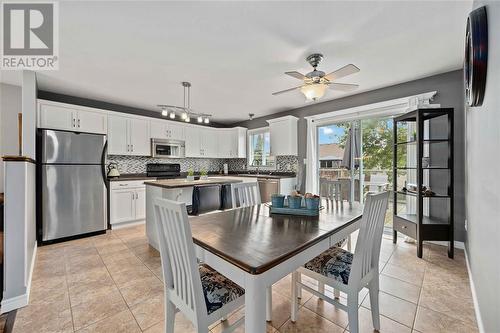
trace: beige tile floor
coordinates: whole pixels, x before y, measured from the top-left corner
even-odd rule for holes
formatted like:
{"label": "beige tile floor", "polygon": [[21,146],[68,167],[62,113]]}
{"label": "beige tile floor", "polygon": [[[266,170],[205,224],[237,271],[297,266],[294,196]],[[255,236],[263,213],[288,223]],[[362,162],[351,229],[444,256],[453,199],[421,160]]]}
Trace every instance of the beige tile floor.
{"label": "beige tile floor", "polygon": [[[39,248],[33,278],[30,305],[17,311],[13,332],[31,332],[163,332],[163,290],[160,258],[158,252],[148,246],[143,226],[108,232],[104,235]],[[445,247],[426,245],[423,259],[417,259],[414,245],[400,241],[395,246],[387,235],[383,237],[380,267],[380,290],[381,332],[478,332],[463,251],[457,251],[455,260],[447,259]],[[298,320],[295,324],[290,321],[290,276],[273,285],[273,312],[272,321],[268,326],[268,332],[348,332],[347,314],[305,292],[300,302]],[[366,291],[362,291],[360,298],[360,326],[362,332],[372,332],[370,305]],[[175,332],[194,332],[193,326],[179,313],[176,318]],[[245,312],[241,309],[229,317],[227,322],[210,327],[213,333],[219,333],[225,324],[236,321]],[[303,279],[308,283],[314,284],[312,280]],[[242,326],[237,332],[243,332]]]}

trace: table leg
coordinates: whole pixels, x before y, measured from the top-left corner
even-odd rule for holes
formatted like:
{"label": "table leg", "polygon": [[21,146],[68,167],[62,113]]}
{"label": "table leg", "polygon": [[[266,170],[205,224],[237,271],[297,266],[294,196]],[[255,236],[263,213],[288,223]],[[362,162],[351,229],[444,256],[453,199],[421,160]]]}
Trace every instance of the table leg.
{"label": "table leg", "polygon": [[247,274],[245,280],[245,332],[260,333],[266,333],[266,286],[263,285],[258,275]]}

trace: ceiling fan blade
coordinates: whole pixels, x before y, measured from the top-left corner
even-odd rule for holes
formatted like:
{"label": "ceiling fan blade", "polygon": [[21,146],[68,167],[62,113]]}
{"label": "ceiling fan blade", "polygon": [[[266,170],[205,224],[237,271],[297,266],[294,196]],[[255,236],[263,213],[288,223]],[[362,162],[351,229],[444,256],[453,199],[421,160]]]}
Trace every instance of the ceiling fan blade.
{"label": "ceiling fan blade", "polygon": [[349,75],[359,72],[360,70],[358,67],[352,64],[349,64],[337,70],[326,75],[325,78],[330,81],[336,80]]}
{"label": "ceiling fan blade", "polygon": [[358,88],[360,86],[356,84],[337,83],[328,83],[328,85],[330,89],[342,91],[347,92],[352,91]]}
{"label": "ceiling fan blade", "polygon": [[300,73],[301,72],[293,71],[287,71],[289,72],[285,72],[285,74],[301,80],[302,80],[306,79],[306,76]]}
{"label": "ceiling fan blade", "polygon": [[299,87],[296,87],[280,91],[272,93],[272,95],[277,95],[288,92],[302,88],[302,86],[297,86]]}

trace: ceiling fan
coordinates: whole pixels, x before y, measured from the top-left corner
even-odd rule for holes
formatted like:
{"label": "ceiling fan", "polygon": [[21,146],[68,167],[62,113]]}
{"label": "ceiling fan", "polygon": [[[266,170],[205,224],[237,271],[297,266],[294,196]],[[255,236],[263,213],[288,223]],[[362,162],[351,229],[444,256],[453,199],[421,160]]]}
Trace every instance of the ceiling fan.
{"label": "ceiling fan", "polygon": [[276,95],[300,89],[300,90],[305,96],[307,100],[316,100],[323,97],[327,88],[340,91],[347,92],[357,89],[360,86],[355,84],[339,83],[333,82],[333,81],[360,71],[358,67],[352,64],[349,64],[328,74],[317,69],[317,67],[323,58],[322,54],[316,53],[308,56],[306,60],[313,68],[313,70],[305,75],[296,71],[289,71],[284,73],[288,75],[300,80],[303,80],[303,84],[300,86],[276,92],[271,95]]}

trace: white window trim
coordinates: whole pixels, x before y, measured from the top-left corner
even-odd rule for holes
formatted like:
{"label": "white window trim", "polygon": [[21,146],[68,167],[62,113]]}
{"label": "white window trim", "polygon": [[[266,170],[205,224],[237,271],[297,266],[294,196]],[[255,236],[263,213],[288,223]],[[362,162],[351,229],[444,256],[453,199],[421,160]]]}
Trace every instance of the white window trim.
{"label": "white window trim", "polygon": [[250,159],[250,154],[252,150],[251,147],[251,143],[250,136],[261,133],[267,132],[271,129],[267,126],[266,127],[262,127],[248,130],[247,133],[247,170],[267,170],[271,171],[276,170],[276,164],[275,162],[273,166],[258,166],[260,167],[252,166],[250,163],[251,157]]}

